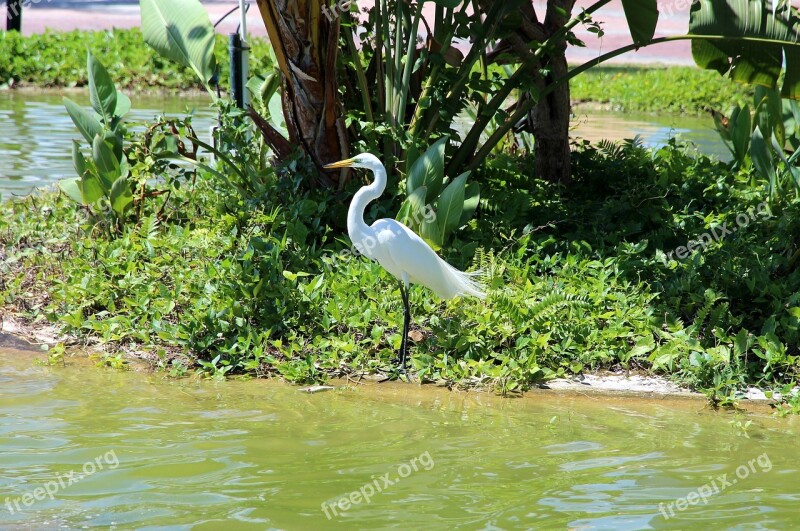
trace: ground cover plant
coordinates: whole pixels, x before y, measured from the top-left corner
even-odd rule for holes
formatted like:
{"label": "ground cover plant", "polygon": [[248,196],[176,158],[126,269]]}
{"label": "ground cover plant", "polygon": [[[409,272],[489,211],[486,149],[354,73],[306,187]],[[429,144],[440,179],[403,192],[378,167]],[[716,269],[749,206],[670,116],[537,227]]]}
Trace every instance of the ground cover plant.
{"label": "ground cover plant", "polygon": [[[329,377],[391,372],[400,337],[397,285],[379,266],[354,257],[342,235],[347,203],[361,182],[351,175],[326,176],[317,170],[340,140],[356,134],[355,150],[391,153],[388,193],[370,207],[367,218],[415,216],[426,203],[445,205],[447,190],[455,190],[466,214],[435,241],[445,259],[463,271],[478,267],[487,273],[489,299],[441,302],[420,287],[411,294],[417,314],[411,362],[417,378],[451,385],[488,387],[508,394],[557,376],[607,368],[661,371],[708,393],[716,403],[732,403],[749,384],[787,391],[796,383],[799,306],[797,220],[799,181],[793,164],[798,134],[789,125],[800,112],[775,90],[756,90],[752,115],[747,105],[729,116],[716,115],[721,134],[737,156],[730,165],[699,156],[674,143],[650,152],[636,144],[571,145],[569,187],[531,174],[537,160],[530,135],[508,129],[508,116],[486,114],[485,98],[502,103],[512,83],[485,84],[471,65],[447,72],[474,80],[462,94],[477,97],[476,126],[462,140],[452,126],[458,110],[407,106],[408,88],[384,94],[385,118],[366,117],[371,101],[344,114],[347,133],[322,147],[325,129],[301,128],[295,113],[281,123],[282,110],[302,108],[277,91],[275,65],[286,66],[279,53],[264,63],[260,78],[250,84],[258,110],[237,110],[213,91],[213,41],[199,4],[184,0],[179,4],[148,0],[153,17],[143,17],[146,43],[187,67],[207,90],[221,120],[212,145],[194,136],[190,120],[163,120],[137,129],[119,126],[121,97],[107,70],[88,57],[93,110],[102,120],[66,103],[72,119],[93,150],[86,158],[77,143],[73,152],[78,178],[61,187],[73,201],[52,192],[4,204],[0,233],[0,305],[29,321],[57,323],[74,341],[104,341],[118,352],[135,351],[176,375],[192,371],[211,377],[278,374],[292,382],[320,382]],[[470,175],[450,171],[469,139],[484,130],[491,135]],[[399,61],[402,38],[392,47],[384,43],[371,51],[407,81],[412,67]],[[298,153],[284,137],[287,131],[313,131],[304,147],[319,146],[319,153]],[[343,92],[356,93],[348,76],[363,77],[362,60],[340,66],[345,79]],[[163,24],[181,33],[182,39],[166,39]],[[247,135],[251,117],[264,136]],[[305,78],[298,86],[312,95],[314,83]],[[125,360],[115,353],[105,361],[116,366]],[[376,14],[375,43],[384,31]],[[337,116],[305,115],[312,122]],[[111,210],[98,204],[107,197]]]}
{"label": "ground cover plant", "polygon": [[573,104],[590,103],[603,105],[620,112],[668,113],[698,115],[716,111],[726,112],[735,104],[743,104],[752,98],[753,89],[749,86],[730,82],[713,72],[686,66],[652,67],[625,66],[606,66],[588,71],[572,80],[570,88]]}
{"label": "ground cover plant", "polygon": [[[467,386],[483,385],[507,393],[556,376],[606,368],[645,369],[670,374],[724,402],[732,401],[751,383],[777,389],[796,380],[800,307],[800,276],[797,272],[797,201],[772,202],[765,211],[766,189],[750,187],[751,170],[730,171],[726,165],[690,154],[675,144],[650,152],[631,143],[627,145],[576,146],[576,186],[561,190],[523,175],[524,159],[500,156],[476,175],[484,190],[478,214],[443,253],[458,267],[482,267],[489,273],[489,300],[442,302],[422,288],[412,290],[417,332],[411,363],[420,380]],[[350,189],[334,197],[301,188],[268,169],[265,178],[273,184],[256,200],[234,199],[220,206],[216,198],[231,191],[222,179],[200,170],[192,183],[176,189],[171,200],[182,206],[180,215],[169,215],[154,201],[137,223],[126,224],[116,238],[99,238],[91,214],[55,192],[4,202],[0,219],[0,301],[4,312],[57,324],[79,341],[98,338],[115,346],[151,353],[151,360],[178,375],[195,370],[208,376],[277,374],[292,382],[320,382],[329,377],[390,370],[400,340],[397,284],[374,263],[343,253],[347,246],[333,229],[343,218]],[[734,223],[747,211],[755,214],[735,232],[683,256],[669,253],[706,233]],[[398,193],[373,207],[370,216],[398,210],[400,197]]]}
{"label": "ground cover plant", "polygon": [[[202,90],[203,86],[193,71],[163,57],[146,45],[140,28],[100,31],[72,31],[66,32],[48,31],[44,33],[25,36],[15,32],[0,32],[0,86],[32,86],[38,88],[55,88],[82,87],[88,85],[88,75],[85,58],[87,48],[102,59],[111,76],[120,88],[129,91],[169,90]],[[270,61],[268,44],[264,39],[254,38],[250,41],[253,72],[265,71],[265,65]],[[217,34],[214,45],[215,55],[221,58],[227,56],[227,36]],[[220,61],[218,78],[222,86],[227,86],[229,77],[229,66],[227,61]]]}

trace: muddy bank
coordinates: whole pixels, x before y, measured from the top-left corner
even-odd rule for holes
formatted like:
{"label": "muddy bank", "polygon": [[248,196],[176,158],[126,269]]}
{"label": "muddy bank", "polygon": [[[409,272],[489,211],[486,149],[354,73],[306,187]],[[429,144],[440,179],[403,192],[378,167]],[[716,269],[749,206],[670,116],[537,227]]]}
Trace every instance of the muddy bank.
{"label": "muddy bank", "polygon": [[[613,400],[629,398],[644,400],[666,400],[687,401],[700,408],[707,406],[707,396],[680,386],[661,376],[640,372],[632,373],[603,371],[578,375],[572,378],[559,378],[541,384],[523,395],[532,398],[544,395],[579,396]],[[104,345],[98,342],[78,344],[74,338],[58,334],[58,329],[49,323],[34,323],[4,315],[0,320],[0,348],[45,353],[48,348],[56,343],[63,342],[69,346],[74,354],[68,358],[77,361],[104,353],[117,352],[115,345]],[[391,382],[379,383],[381,375],[353,375],[346,379],[333,379],[328,383],[336,388],[358,386],[365,386],[388,390],[409,387],[408,382]],[[738,406],[743,409],[767,413],[773,404],[780,400],[780,394],[769,400],[762,389],[749,388]],[[139,371],[153,369],[157,360],[150,352],[121,349],[131,369]],[[420,389],[440,389],[444,384],[413,385]],[[474,392],[480,389],[469,389]]]}

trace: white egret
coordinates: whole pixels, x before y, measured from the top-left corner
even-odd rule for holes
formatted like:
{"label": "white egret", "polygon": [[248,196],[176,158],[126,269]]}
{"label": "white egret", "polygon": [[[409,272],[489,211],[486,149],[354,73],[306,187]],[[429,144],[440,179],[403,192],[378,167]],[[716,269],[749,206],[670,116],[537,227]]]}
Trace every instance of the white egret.
{"label": "white egret", "polygon": [[370,169],[374,175],[374,181],[369,185],[361,187],[352,200],[348,211],[347,224],[348,233],[353,244],[360,253],[377,262],[400,281],[400,289],[404,307],[404,321],[400,352],[400,369],[405,371],[410,315],[408,292],[410,283],[420,284],[427,287],[444,299],[462,296],[486,297],[483,286],[473,278],[482,272],[465,273],[447,263],[420,237],[405,225],[393,219],[379,219],[369,226],[364,220],[365,207],[383,194],[387,183],[387,173],[379,159],[370,153],[362,153],[353,158],[326,165],[326,169],[350,167]]}

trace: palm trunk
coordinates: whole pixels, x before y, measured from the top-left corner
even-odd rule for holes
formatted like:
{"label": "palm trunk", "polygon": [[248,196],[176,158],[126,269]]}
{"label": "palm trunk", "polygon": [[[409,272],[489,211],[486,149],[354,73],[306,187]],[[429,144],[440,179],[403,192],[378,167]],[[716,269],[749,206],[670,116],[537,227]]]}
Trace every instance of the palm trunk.
{"label": "palm trunk", "polygon": [[343,121],[338,114],[340,108],[336,80],[336,59],[339,46],[339,13],[331,13],[323,0],[256,0],[283,76],[283,107],[290,142],[311,158],[319,170],[320,181],[325,184],[332,184],[322,172],[322,165],[349,157],[349,144]]}

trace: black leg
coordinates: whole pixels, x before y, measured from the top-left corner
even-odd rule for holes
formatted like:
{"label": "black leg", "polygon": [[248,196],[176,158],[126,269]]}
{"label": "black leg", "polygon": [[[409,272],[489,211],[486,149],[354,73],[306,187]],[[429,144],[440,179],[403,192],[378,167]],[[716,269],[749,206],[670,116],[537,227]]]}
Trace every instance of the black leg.
{"label": "black leg", "polygon": [[400,372],[405,374],[406,370],[407,347],[408,349],[407,341],[410,323],[410,309],[409,305],[408,292],[401,280],[400,287],[401,295],[404,306],[404,316],[403,333],[401,341],[400,358]]}

